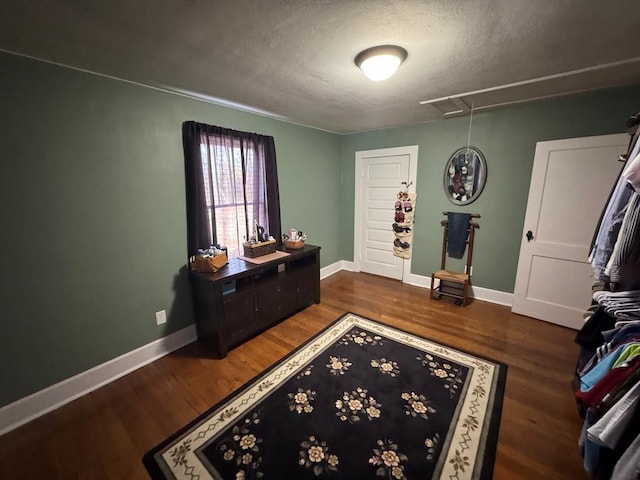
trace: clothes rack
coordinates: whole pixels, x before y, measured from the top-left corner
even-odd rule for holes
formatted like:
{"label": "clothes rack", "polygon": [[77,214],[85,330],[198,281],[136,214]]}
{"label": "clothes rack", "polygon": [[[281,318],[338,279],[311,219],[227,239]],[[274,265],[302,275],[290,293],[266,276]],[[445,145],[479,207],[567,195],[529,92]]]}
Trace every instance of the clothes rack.
{"label": "clothes rack", "polygon": [[[592,304],[585,313],[585,323],[574,339],[581,347],[574,381],[575,395],[580,415],[585,419],[579,442],[586,470],[596,480],[623,480],[640,479],[640,261],[640,242],[635,241],[640,227],[640,184],[636,162],[640,156],[638,138],[639,128],[635,128],[626,154],[620,156],[619,160],[630,163],[623,168],[605,205],[594,235],[589,257],[597,283],[593,285]],[[635,127],[640,124],[640,112],[627,121],[627,127]]]}

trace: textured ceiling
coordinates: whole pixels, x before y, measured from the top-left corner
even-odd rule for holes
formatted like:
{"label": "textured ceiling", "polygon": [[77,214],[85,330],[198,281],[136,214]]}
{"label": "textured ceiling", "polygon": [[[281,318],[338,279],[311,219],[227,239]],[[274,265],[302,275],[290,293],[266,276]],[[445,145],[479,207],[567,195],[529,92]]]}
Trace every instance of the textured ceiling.
{"label": "textured ceiling", "polygon": [[[289,121],[342,133],[415,123],[440,118],[447,112],[525,100],[620,84],[640,83],[640,33],[638,0],[409,0],[223,0],[30,0],[16,3],[4,0],[0,8],[0,49],[120,78],[242,105]],[[362,49],[381,44],[398,44],[410,54],[395,76],[377,84],[366,79],[352,61]],[[549,76],[542,82],[524,82]],[[419,104],[438,98],[440,102]],[[557,75],[578,70],[577,74]],[[493,88],[516,83],[508,88]]]}

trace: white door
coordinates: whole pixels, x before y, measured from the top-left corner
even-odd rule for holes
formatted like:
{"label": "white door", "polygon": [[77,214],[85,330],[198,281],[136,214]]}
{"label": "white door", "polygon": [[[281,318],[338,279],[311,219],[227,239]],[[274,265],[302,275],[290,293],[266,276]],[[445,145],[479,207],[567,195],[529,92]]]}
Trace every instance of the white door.
{"label": "white door", "polygon": [[[356,271],[362,271],[396,279],[403,279],[405,272],[405,263],[409,262],[393,255],[393,244],[395,237],[392,227],[395,212],[394,205],[398,192],[405,189],[408,183],[410,192],[415,192],[415,175],[417,167],[417,146],[384,149],[356,152],[355,212],[354,217],[354,261]],[[410,263],[406,269],[406,274],[410,273]]]}
{"label": "white door", "polygon": [[[591,288],[594,278],[588,259],[590,245],[598,220],[622,166],[617,156],[627,151],[629,136],[624,134],[615,134],[553,141],[537,142],[515,285],[512,311],[521,314],[576,329],[584,325],[583,313],[591,302]],[[532,239],[526,238],[530,230]]]}

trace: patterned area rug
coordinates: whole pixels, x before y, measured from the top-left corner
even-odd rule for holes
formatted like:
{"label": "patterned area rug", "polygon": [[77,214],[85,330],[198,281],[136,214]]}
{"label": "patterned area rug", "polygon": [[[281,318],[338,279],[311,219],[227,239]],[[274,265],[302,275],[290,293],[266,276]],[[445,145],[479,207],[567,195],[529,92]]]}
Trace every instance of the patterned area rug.
{"label": "patterned area rug", "polygon": [[147,454],[142,461],[153,479],[221,480],[366,479],[410,480],[415,479],[490,479],[492,475],[506,373],[505,365],[466,353],[352,314],[346,314],[291,354],[251,381]]}

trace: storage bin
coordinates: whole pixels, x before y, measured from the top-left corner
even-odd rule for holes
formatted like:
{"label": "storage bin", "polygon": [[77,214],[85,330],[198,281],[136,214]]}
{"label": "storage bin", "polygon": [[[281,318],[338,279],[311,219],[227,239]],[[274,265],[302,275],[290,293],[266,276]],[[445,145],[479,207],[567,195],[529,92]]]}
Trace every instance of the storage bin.
{"label": "storage bin", "polygon": [[213,273],[217,272],[220,268],[224,267],[228,262],[228,258],[226,252],[225,253],[213,256],[206,256],[198,255],[192,258],[191,265],[191,269],[198,272],[205,273]]}
{"label": "storage bin", "polygon": [[243,243],[244,256],[250,258],[254,258],[270,254],[275,253],[276,249],[276,239],[270,241],[255,243]]}

